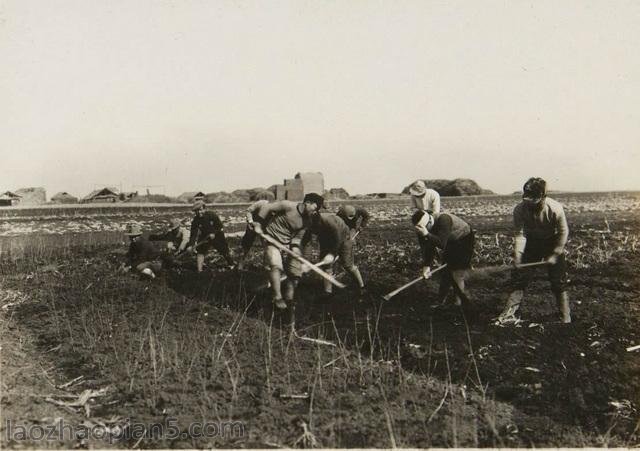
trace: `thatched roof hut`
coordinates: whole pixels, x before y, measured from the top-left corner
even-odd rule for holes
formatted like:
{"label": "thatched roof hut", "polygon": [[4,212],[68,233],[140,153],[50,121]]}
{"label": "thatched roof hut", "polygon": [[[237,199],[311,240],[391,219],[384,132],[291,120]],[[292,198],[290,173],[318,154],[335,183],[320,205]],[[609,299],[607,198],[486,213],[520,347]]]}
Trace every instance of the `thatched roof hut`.
{"label": "thatched roof hut", "polygon": [[17,205],[19,204],[21,200],[21,196],[9,191],[7,191],[1,194],[0,195],[0,206],[10,206]]}
{"label": "thatched roof hut", "polygon": [[105,188],[95,190],[90,193],[81,200],[82,203],[115,203],[118,199],[118,194],[116,189],[114,188],[105,187]]}

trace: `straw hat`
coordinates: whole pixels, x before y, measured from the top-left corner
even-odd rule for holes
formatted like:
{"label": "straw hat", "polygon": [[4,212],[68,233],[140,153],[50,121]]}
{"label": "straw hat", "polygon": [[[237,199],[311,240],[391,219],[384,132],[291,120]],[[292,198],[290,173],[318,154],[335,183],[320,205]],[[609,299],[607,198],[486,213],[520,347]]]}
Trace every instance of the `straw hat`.
{"label": "straw hat", "polygon": [[125,234],[129,236],[137,236],[142,235],[142,231],[139,225],[137,224],[128,224],[125,231]]}

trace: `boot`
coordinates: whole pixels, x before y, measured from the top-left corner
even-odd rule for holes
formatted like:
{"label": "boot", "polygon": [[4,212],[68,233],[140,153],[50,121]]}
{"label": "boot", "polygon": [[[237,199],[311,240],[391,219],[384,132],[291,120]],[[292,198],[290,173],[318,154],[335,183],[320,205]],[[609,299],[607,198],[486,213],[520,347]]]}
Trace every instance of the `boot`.
{"label": "boot", "polygon": [[555,294],[556,298],[556,302],[562,318],[562,322],[567,324],[571,323],[571,319],[570,306],[567,292],[563,291]]}
{"label": "boot", "polygon": [[503,311],[498,318],[501,323],[510,318],[514,318],[516,313],[519,308],[523,298],[524,293],[523,290],[517,290],[512,292],[509,296],[507,303]]}

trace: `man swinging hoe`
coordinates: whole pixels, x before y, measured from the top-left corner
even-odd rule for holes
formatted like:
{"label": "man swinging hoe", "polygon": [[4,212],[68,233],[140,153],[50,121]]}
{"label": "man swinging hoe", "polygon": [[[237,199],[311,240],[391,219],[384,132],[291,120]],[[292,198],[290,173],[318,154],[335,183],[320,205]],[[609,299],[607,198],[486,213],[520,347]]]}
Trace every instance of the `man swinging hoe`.
{"label": "man swinging hoe", "polygon": [[514,257],[514,264],[515,268],[512,273],[512,278],[514,289],[510,294],[506,305],[498,320],[499,324],[513,320],[524,296],[524,292],[531,279],[531,271],[517,270],[521,265],[542,262],[546,263],[548,276],[561,318],[563,323],[571,323],[570,306],[566,286],[566,265],[564,253],[569,231],[566,218],[562,204],[546,196],[546,183],[543,179],[533,177],[524,184],[522,201],[515,207],[513,214],[515,230]]}

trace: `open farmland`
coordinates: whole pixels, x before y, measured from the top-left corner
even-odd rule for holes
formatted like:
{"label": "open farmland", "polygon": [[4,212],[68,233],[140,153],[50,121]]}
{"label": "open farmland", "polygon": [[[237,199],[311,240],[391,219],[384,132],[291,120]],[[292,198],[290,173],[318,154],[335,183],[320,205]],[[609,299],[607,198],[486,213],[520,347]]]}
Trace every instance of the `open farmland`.
{"label": "open farmland", "polygon": [[[133,206],[108,208],[0,209],[0,332],[2,336],[2,416],[24,424],[50,425],[60,423],[102,427],[112,440],[70,438],[49,445],[117,447],[297,447],[632,446],[639,445],[640,351],[627,352],[626,348],[640,343],[640,254],[640,192],[564,194],[553,196],[565,204],[571,232],[567,251],[574,323],[567,327],[556,323],[554,302],[542,272],[532,285],[521,312],[523,323],[508,327],[493,326],[492,320],[500,311],[509,290],[508,272],[470,278],[468,289],[474,304],[472,316],[455,307],[433,308],[437,287],[432,280],[409,289],[385,304],[379,297],[417,276],[420,265],[415,237],[408,224],[409,202],[402,200],[356,201],[372,212],[372,224],[359,238],[355,256],[370,290],[367,302],[359,305],[348,289],[320,303],[321,281],[309,275],[300,285],[295,312],[273,313],[267,292],[255,289],[264,282],[259,245],[254,248],[247,272],[224,272],[216,254],[212,254],[205,274],[194,274],[190,263],[151,282],[115,273],[124,247],[123,225],[134,220],[148,231],[163,227],[170,218],[190,219],[190,210],[183,206]],[[511,263],[511,212],[517,196],[443,198],[443,209],[459,214],[477,230],[475,268]],[[182,431],[193,421],[240,422],[244,433],[206,438],[187,434],[170,439],[150,434],[139,439],[120,433],[135,424],[166,425],[174,417]],[[235,250],[238,246],[237,235],[243,228],[243,206],[217,206]],[[8,437],[3,423],[2,446],[19,447],[25,443]],[[295,333],[288,325],[295,315]]]}

